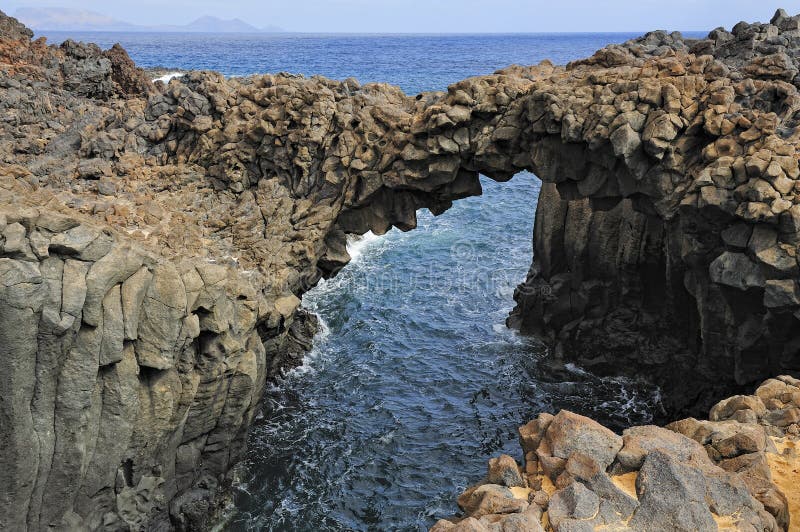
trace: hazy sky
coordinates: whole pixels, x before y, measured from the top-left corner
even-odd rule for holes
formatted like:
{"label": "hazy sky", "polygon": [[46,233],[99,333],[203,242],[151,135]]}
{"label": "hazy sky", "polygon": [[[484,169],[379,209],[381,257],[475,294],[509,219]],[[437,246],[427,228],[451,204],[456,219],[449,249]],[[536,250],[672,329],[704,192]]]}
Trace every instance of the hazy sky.
{"label": "hazy sky", "polygon": [[133,0],[13,0],[3,2],[1,9],[10,13],[23,6],[38,7],[56,6],[92,10],[137,24],[184,24],[202,15],[213,15],[223,18],[238,17],[256,26],[277,25],[291,31],[318,32],[520,32],[641,31],[653,29],[682,30],[709,30],[721,25],[729,28],[740,20],[755,21],[768,21],[779,6],[793,14],[800,13],[800,0],[777,2],[770,0],[463,0]]}

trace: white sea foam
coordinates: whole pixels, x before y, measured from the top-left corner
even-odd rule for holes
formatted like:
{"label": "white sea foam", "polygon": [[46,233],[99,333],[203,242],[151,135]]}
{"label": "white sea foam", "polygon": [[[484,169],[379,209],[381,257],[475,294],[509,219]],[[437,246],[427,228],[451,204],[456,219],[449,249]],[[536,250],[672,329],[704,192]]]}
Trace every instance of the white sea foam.
{"label": "white sea foam", "polygon": [[152,82],[160,81],[164,83],[164,84],[168,84],[170,80],[175,79],[173,78],[181,77],[185,75],[183,72],[172,72],[159,77],[153,79]]}
{"label": "white sea foam", "polygon": [[361,236],[348,235],[347,250],[351,258],[351,263],[356,263],[366,250],[373,244],[383,239],[381,236],[376,235],[370,231]]}
{"label": "white sea foam", "polygon": [[318,313],[319,325],[319,329],[313,339],[313,346],[311,350],[305,354],[301,365],[288,371],[285,378],[304,375],[314,372],[316,364],[324,349],[324,345],[330,334],[330,328],[323,318]]}
{"label": "white sea foam", "polygon": [[492,328],[495,333],[501,334],[505,333],[508,329],[506,325],[503,323],[496,323],[492,325]]}
{"label": "white sea foam", "polygon": [[326,341],[330,334],[330,328],[323,318],[318,315],[319,325],[319,329],[314,338],[314,343],[319,345]]}
{"label": "white sea foam", "polygon": [[392,430],[387,433],[383,435],[378,438],[378,441],[383,444],[388,444],[392,442],[397,431],[396,430]]}
{"label": "white sea foam", "polygon": [[615,391],[615,397],[600,402],[598,406],[607,410],[612,410],[623,416],[637,416],[652,417],[651,413],[661,402],[661,392],[658,387],[646,386],[634,379],[621,376],[613,377],[599,377],[592,374],[572,363],[568,363],[564,365],[567,370],[580,377],[593,379],[596,384],[603,383]]}

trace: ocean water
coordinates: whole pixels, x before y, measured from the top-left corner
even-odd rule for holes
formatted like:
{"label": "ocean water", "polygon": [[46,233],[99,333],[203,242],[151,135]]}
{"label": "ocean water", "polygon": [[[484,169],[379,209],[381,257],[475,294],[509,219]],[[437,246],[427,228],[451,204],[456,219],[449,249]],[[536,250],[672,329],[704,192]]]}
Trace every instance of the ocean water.
{"label": "ocean water", "polygon": [[[265,397],[263,414],[251,431],[247,460],[238,468],[234,506],[219,529],[238,531],[426,530],[436,519],[454,514],[457,494],[484,474],[487,459],[504,451],[521,460],[515,429],[538,413],[566,408],[597,418],[615,428],[649,421],[658,407],[658,391],[645,384],[622,379],[596,377],[574,366],[554,370],[547,362],[546,349],[534,338],[523,338],[505,328],[504,321],[513,305],[513,288],[523,280],[531,261],[533,220],[540,184],[534,175],[523,173],[503,185],[483,178],[484,196],[460,201],[440,218],[421,211],[418,229],[407,234],[394,230],[382,237],[369,235],[350,244],[353,261],[335,279],[324,281],[304,297],[304,304],[318,313],[325,325],[304,365],[271,386]],[[68,36],[107,47],[119,41],[142,67],[210,68],[231,76],[281,71],[394,83],[409,93],[442,89],[464,77],[486,74],[513,63],[534,64],[547,57],[558,64],[586,56],[605,45],[635,37],[627,34],[397,36],[112,34],[93,33]],[[68,34],[51,33],[50,42],[62,41]]]}
{"label": "ocean water", "polygon": [[547,58],[558,64],[588,56],[608,43],[625,41],[638,35],[633,33],[590,34],[418,35],[214,34],[90,32],[44,32],[35,36],[47,36],[48,42],[57,44],[68,38],[96,43],[105,49],[120,42],[139,66],[187,69],[211,69],[230,75],[288,72],[308,75],[320,75],[335,79],[357,78],[362,82],[388,82],[399,86],[408,93],[444,89],[450,84],[470,76],[488,74],[511,64],[535,64]]}

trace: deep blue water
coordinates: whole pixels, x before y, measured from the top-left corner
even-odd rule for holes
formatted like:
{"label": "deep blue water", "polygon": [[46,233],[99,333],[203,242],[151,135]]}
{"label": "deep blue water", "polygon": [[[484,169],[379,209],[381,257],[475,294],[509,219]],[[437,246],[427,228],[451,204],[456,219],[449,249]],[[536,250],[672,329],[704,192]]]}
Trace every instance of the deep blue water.
{"label": "deep blue water", "polygon": [[79,33],[43,32],[49,42],[58,43],[67,38],[97,43],[105,49],[119,41],[138,65],[145,67],[173,67],[181,69],[213,69],[229,75],[287,72],[309,75],[321,75],[335,79],[354,77],[363,82],[389,82],[399,86],[408,93],[444,89],[450,84],[470,76],[488,74],[511,64],[535,64],[547,58],[559,64],[587,56],[608,43],[625,41],[638,34],[521,34],[499,35],[383,35],[243,34],[119,33],[91,32]]}
{"label": "deep blue water", "polygon": [[[252,430],[247,461],[240,467],[234,507],[223,530],[418,530],[455,511],[455,496],[485,473],[486,459],[503,451],[520,458],[515,429],[539,412],[568,408],[617,426],[649,421],[657,403],[658,391],[621,379],[597,378],[574,367],[555,373],[547,368],[545,351],[535,339],[519,337],[503,325],[513,305],[512,290],[524,278],[531,261],[533,220],[540,183],[533,175],[523,173],[504,185],[484,179],[484,197],[463,200],[438,219],[422,211],[417,231],[366,238],[352,245],[354,260],[336,279],[321,283],[303,299],[327,324],[305,366],[287,375],[266,393],[264,415]],[[228,75],[283,71],[395,83],[409,93],[441,89],[465,77],[488,73],[513,63],[532,64],[548,57],[558,64],[589,55],[607,43],[624,41],[634,35],[609,34],[573,35],[345,36],[283,35],[277,36],[110,34],[72,35],[107,47],[119,40],[140,65],[216,69]],[[60,41],[65,34],[51,34],[51,40]]]}

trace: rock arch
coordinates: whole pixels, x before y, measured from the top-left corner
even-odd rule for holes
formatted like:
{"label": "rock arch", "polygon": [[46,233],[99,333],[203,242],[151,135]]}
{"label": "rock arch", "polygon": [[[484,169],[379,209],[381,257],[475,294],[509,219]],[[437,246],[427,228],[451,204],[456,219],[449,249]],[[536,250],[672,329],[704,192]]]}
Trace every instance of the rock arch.
{"label": "rock arch", "polygon": [[[565,68],[546,63],[530,68],[515,67],[455,84],[445,93],[430,93],[411,98],[388,86],[267,75],[238,86],[239,106],[221,109],[221,121],[241,127],[223,160],[202,163],[233,189],[276,179],[295,197],[309,202],[307,220],[329,222],[320,235],[324,244],[294,291],[298,294],[320,276],[332,275],[347,260],[344,234],[414,228],[419,207],[442,213],[453,200],[480,193],[479,173],[501,181],[527,169],[545,181],[537,213],[534,261],[529,278],[520,287],[510,325],[548,338],[559,358],[578,360],[601,371],[646,374],[666,388],[669,411],[702,405],[734,387],[798,368],[798,338],[794,332],[798,299],[796,249],[799,208],[794,201],[797,169],[794,122],[798,99],[796,87],[769,73],[760,55],[746,62],[730,57],[729,39],[755,44],[776,25],[736,27],[736,33],[690,44],[676,35],[654,33],[626,46],[612,46]],[[186,83],[197,94],[213,95],[221,83],[200,74]],[[792,28],[778,33],[795,40]],[[238,113],[250,105],[246,121]],[[191,146],[204,145],[190,137]]]}

